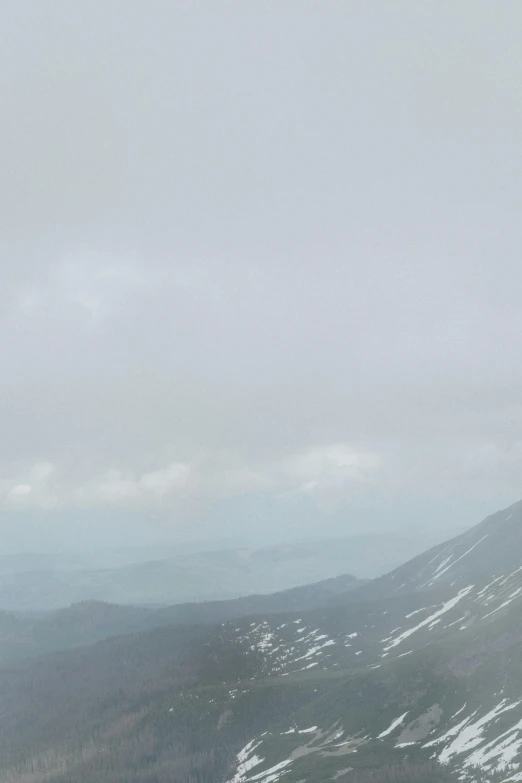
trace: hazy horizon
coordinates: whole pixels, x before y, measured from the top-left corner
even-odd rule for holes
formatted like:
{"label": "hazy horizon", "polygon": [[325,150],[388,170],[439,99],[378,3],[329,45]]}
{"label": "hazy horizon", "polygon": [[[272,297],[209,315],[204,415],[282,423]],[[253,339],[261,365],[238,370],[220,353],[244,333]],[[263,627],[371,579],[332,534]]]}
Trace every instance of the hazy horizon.
{"label": "hazy horizon", "polygon": [[384,2],[165,2],[54,2],[4,6],[0,94],[7,120],[0,130],[2,169],[1,293],[0,520],[3,551],[127,545],[203,538],[272,541],[402,530],[459,532],[522,497],[521,308],[520,140],[522,136],[520,4]]}
{"label": "hazy horizon", "polygon": [[[315,522],[303,527],[301,517],[293,528],[287,525],[271,531],[265,530],[241,532],[235,525],[228,535],[216,533],[215,537],[206,536],[203,528],[198,528],[192,536],[189,531],[179,531],[166,520],[151,519],[140,513],[105,516],[88,511],[70,517],[68,513],[44,515],[43,522],[53,521],[51,535],[47,526],[42,529],[42,515],[38,512],[14,512],[10,514],[3,511],[3,533],[0,554],[9,556],[39,554],[73,555],[135,550],[143,561],[148,550],[156,553],[151,559],[170,558],[178,547],[180,553],[195,551],[205,552],[243,548],[263,549],[267,547],[337,540],[374,540],[376,546],[384,547],[391,536],[404,541],[417,542],[419,552],[431,546],[454,537],[468,529],[471,525],[455,523],[446,527],[427,524],[409,524],[402,527],[363,529],[347,525],[341,520],[335,525],[321,529]],[[88,533],[94,522],[104,525],[105,533],[92,537]],[[68,522],[73,530],[67,532]]]}

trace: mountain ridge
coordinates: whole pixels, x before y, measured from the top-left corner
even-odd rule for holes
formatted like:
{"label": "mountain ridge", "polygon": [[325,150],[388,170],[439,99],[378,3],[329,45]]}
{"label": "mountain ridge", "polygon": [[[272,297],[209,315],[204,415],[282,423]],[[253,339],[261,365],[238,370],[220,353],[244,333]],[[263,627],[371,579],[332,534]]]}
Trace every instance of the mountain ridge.
{"label": "mountain ridge", "polygon": [[[112,568],[85,569],[78,568],[68,571],[62,566],[56,570],[12,571],[0,572],[0,608],[9,611],[47,611],[87,600],[96,600],[129,605],[168,605],[207,600],[227,600],[254,593],[268,594],[353,572],[350,563],[359,568],[362,561],[367,563],[368,569],[378,573],[384,557],[400,562],[398,554],[393,555],[390,541],[369,536],[270,546],[198,552],[157,560],[127,564]],[[366,578],[366,574],[358,574],[359,578]],[[413,543],[403,543],[406,548]]]}
{"label": "mountain ridge", "polygon": [[386,576],[315,608],[276,614],[263,612],[206,625],[168,625],[128,636],[119,637],[0,669],[0,783],[84,783],[100,778],[106,783],[164,783],[174,780],[184,783],[322,783],[328,780],[355,783],[371,780],[458,780],[462,783],[500,783],[522,779],[522,503],[493,515],[464,534],[408,562]]}
{"label": "mountain ridge", "polygon": [[180,604],[159,608],[118,605],[97,601],[86,601],[77,603],[65,608],[35,616],[8,612],[0,612],[0,664],[16,658],[37,656],[47,653],[94,643],[108,637],[140,632],[161,626],[183,624],[210,624],[258,612],[271,613],[285,611],[304,610],[327,602],[344,599],[348,591],[354,588],[362,582],[348,574],[308,585],[266,595],[252,595],[230,600]]}

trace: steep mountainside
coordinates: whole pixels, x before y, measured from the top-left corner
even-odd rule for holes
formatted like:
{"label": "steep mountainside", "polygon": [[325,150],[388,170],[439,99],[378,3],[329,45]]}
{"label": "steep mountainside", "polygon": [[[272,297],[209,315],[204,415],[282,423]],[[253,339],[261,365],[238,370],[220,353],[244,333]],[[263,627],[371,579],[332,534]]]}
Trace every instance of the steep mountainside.
{"label": "steep mountainside", "polygon": [[384,576],[375,580],[361,591],[360,596],[363,600],[369,597],[387,596],[448,585],[464,587],[472,580],[476,583],[483,583],[488,579],[514,572],[521,565],[522,541],[522,501],[490,516],[480,524],[454,539],[436,546]]}
{"label": "steep mountainside", "polygon": [[[404,565],[386,577],[357,590],[357,601],[271,615],[264,612],[208,626],[168,626],[0,670],[0,783],[86,783],[97,779],[109,783],[215,783],[320,783],[337,780],[347,783],[460,780],[471,783],[522,780],[522,574],[521,505],[517,505],[486,520],[474,530]],[[480,550],[487,540],[491,557]]]}

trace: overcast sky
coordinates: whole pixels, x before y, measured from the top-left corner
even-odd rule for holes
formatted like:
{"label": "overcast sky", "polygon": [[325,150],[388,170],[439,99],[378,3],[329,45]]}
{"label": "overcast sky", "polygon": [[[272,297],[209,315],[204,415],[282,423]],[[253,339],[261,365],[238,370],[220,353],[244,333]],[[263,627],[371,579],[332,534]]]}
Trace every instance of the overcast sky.
{"label": "overcast sky", "polygon": [[[522,498],[522,70],[520,1],[383,1],[123,0],[2,3],[0,61],[1,251],[0,306],[0,501],[6,541],[30,549],[34,531],[53,540],[80,532],[100,543],[129,513],[145,538],[254,530],[262,535],[326,529],[328,520],[339,531],[417,525],[473,524],[483,513]],[[29,512],[39,521],[24,528]]]}

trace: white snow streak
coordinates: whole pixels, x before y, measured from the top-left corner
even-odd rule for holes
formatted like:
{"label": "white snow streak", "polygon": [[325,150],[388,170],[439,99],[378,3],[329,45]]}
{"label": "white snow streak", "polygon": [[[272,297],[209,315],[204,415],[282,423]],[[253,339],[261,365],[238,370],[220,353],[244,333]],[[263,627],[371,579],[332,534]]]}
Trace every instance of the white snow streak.
{"label": "white snow streak", "polygon": [[253,752],[261,743],[261,740],[255,744],[256,740],[252,739],[237,755],[238,766],[235,774],[228,783],[242,783],[246,778],[248,771],[264,761],[264,759],[254,754],[250,759],[249,757]]}
{"label": "white snow streak", "polygon": [[395,728],[401,724],[408,713],[408,710],[402,715],[394,720],[388,728],[379,734],[377,738],[379,739],[383,738],[391,733]]}
{"label": "white snow streak", "polygon": [[439,617],[450,610],[466,595],[473,589],[474,585],[470,585],[460,590],[458,594],[443,604],[442,608],[423,620],[416,626],[405,631],[389,643],[384,649],[385,652],[393,648],[417,631],[422,628],[433,623]]}
{"label": "white snow streak", "polygon": [[493,610],[484,616],[482,619],[489,617],[511,603],[514,599],[516,597],[522,592],[522,587],[516,590],[512,593],[510,595],[505,601]]}
{"label": "white snow streak", "polygon": [[287,759],[260,773],[250,778],[249,777],[249,781],[263,781],[263,783],[272,783],[280,778],[280,773],[282,769],[283,769],[291,763],[291,759]]}
{"label": "white snow streak", "polygon": [[426,584],[431,584],[455,565],[477,547],[489,534],[485,534],[484,536],[465,552],[459,557],[440,571],[437,570],[431,580]]}
{"label": "white snow streak", "polygon": [[[515,702],[510,704],[504,699],[481,718],[469,724],[470,717],[458,725],[459,729],[454,739],[439,755],[439,760],[442,764],[448,762],[452,756],[470,751],[482,742],[484,730],[488,723],[494,720],[503,713],[516,707],[521,702]],[[450,736],[448,731],[446,736]]]}

